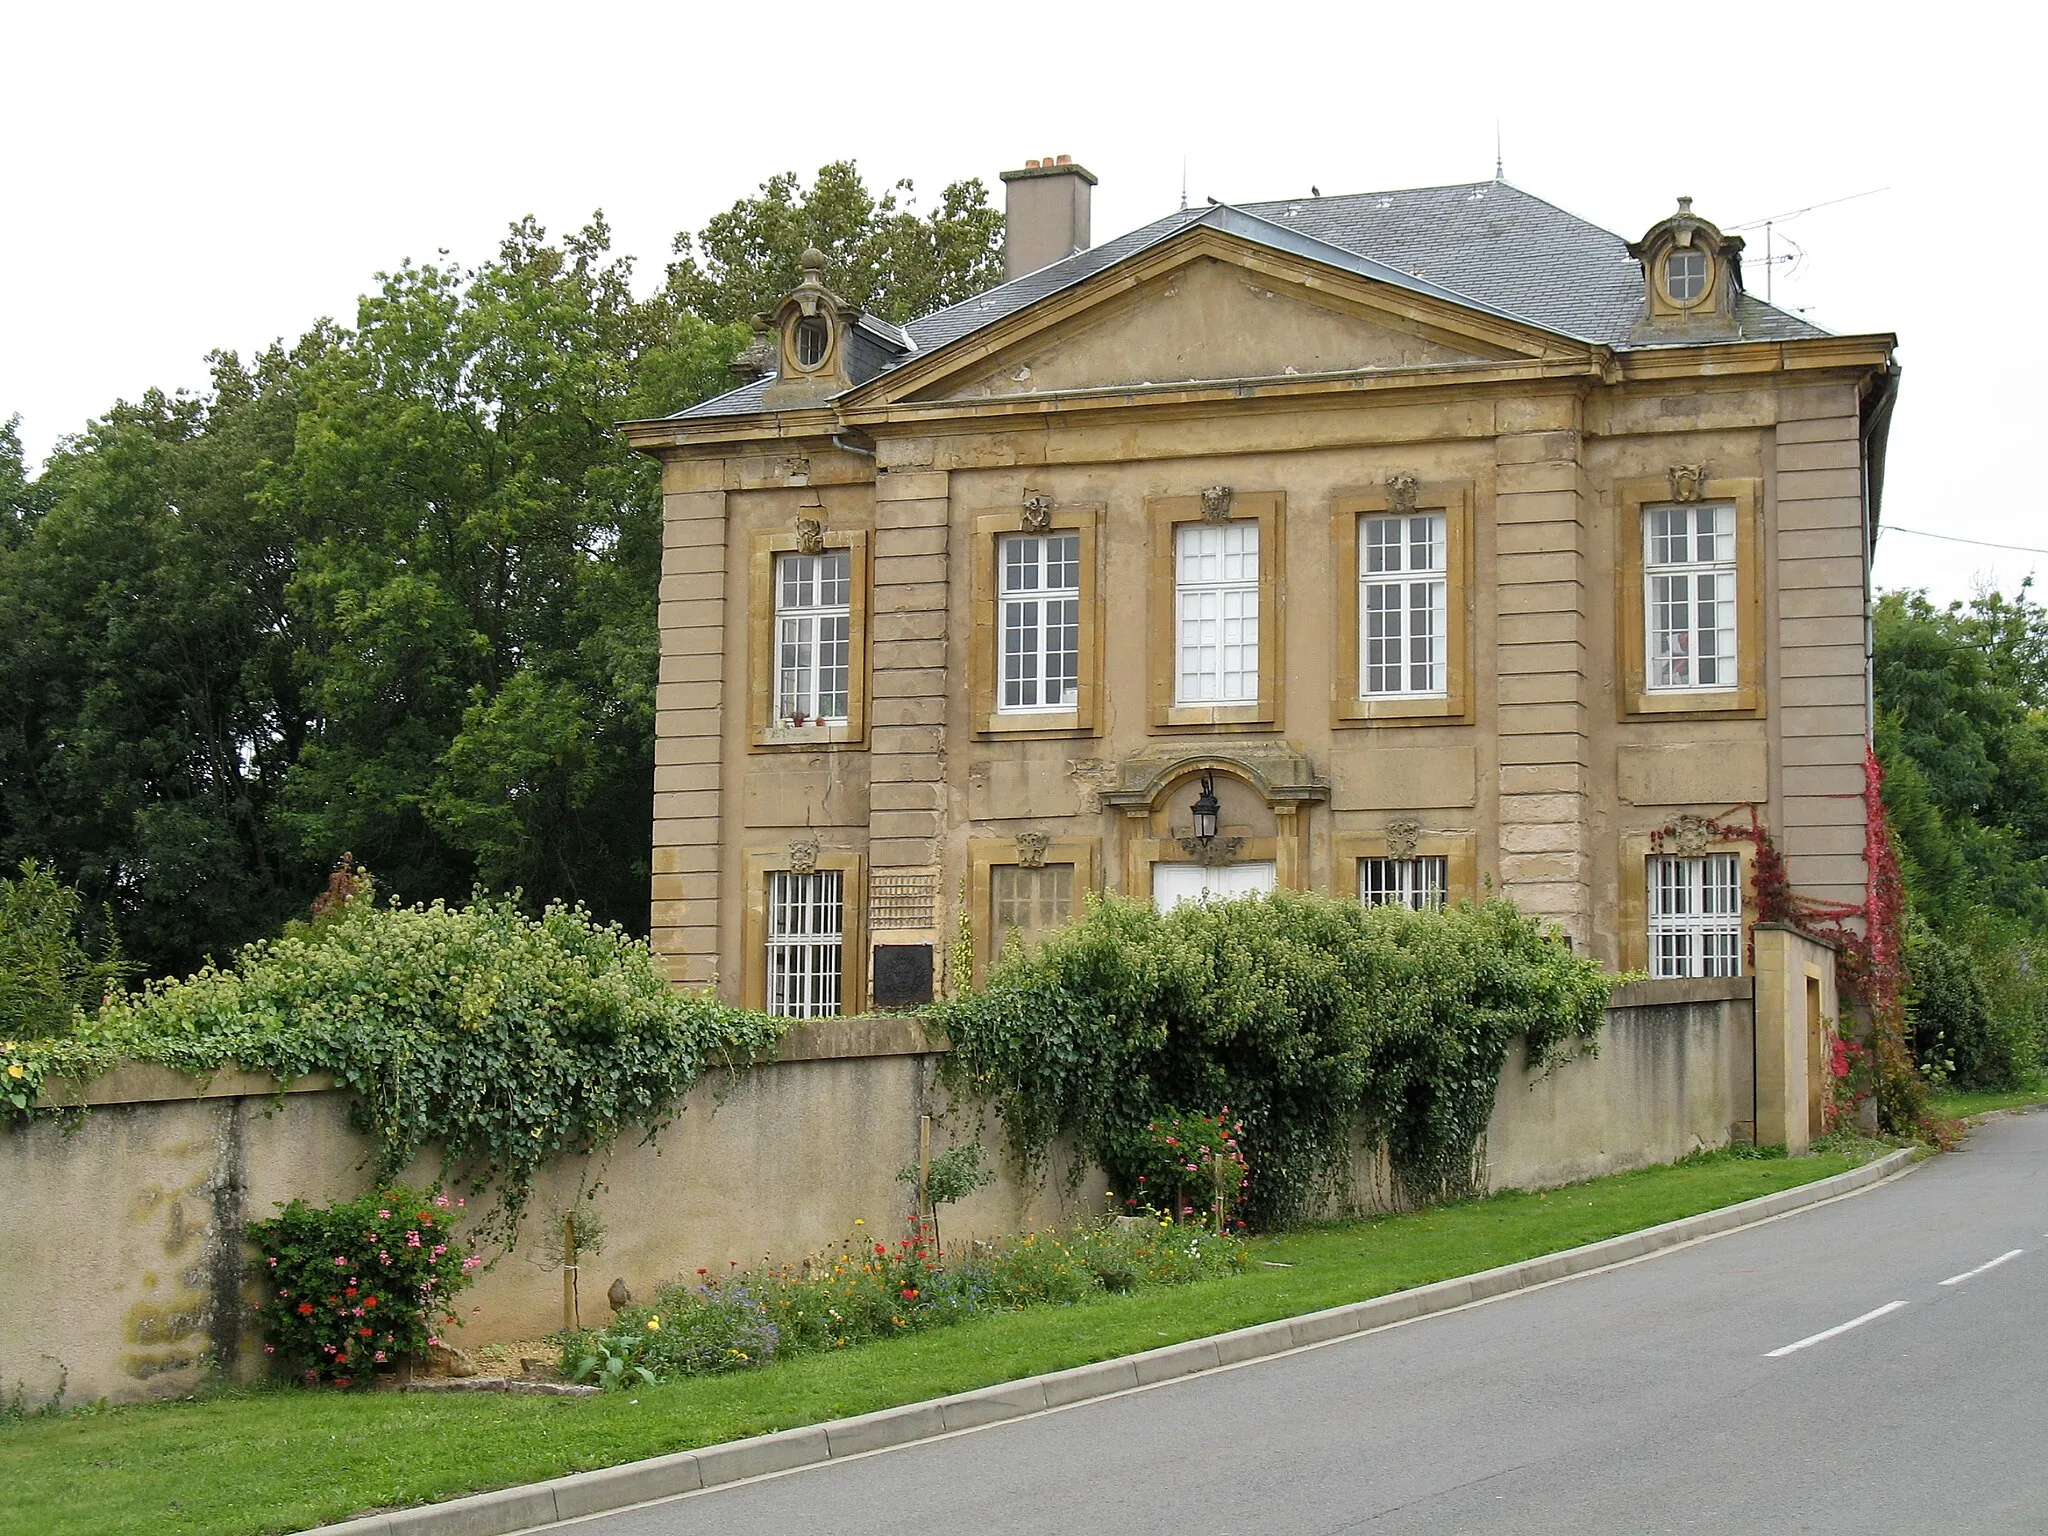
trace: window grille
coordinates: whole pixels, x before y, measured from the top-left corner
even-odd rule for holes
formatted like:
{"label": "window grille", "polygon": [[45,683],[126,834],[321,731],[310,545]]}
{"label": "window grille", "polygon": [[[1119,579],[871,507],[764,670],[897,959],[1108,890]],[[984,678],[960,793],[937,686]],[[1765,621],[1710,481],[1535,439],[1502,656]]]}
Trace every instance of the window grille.
{"label": "window grille", "polygon": [[1401,905],[1417,910],[1441,910],[1446,904],[1448,858],[1444,856],[1424,856],[1409,858],[1362,858],[1358,865],[1359,900],[1366,905]]}
{"label": "window grille", "polygon": [[1259,696],[1259,525],[1254,519],[1224,523],[1185,524],[1176,529],[1177,704],[1256,702]]}
{"label": "window grille", "polygon": [[1649,945],[1652,976],[1663,978],[1736,976],[1742,973],[1742,899],[1740,863],[1736,853],[1692,857],[1656,856],[1650,859],[1649,880],[1650,892]]}
{"label": "window grille", "polygon": [[1447,683],[1447,546],[1445,514],[1363,517],[1360,544],[1360,630],[1361,696],[1445,695]]}
{"label": "window grille", "polygon": [[868,918],[870,930],[924,930],[934,927],[937,895],[937,875],[927,872],[878,872],[870,874]]}
{"label": "window grille", "polygon": [[1076,705],[1078,682],[1080,593],[1080,535],[1068,534],[1006,536],[1000,541],[1002,672],[998,713],[1012,714],[1072,710]]}
{"label": "window grille", "polygon": [[1653,506],[1644,512],[1646,643],[1651,691],[1730,690],[1737,686],[1735,608],[1737,577],[1732,503]]}
{"label": "window grille", "polygon": [[770,875],[767,953],[767,1012],[798,1019],[833,1017],[841,1012],[844,947],[843,872],[828,870],[809,873],[775,872]]}
{"label": "window grille", "polygon": [[787,723],[846,723],[849,704],[851,563],[849,551],[840,549],[814,555],[786,554],[776,556],[777,721]]}
{"label": "window grille", "polygon": [[1009,934],[1015,931],[1026,945],[1034,945],[1071,919],[1073,909],[1074,866],[1070,864],[1049,864],[1039,868],[995,865],[990,870],[991,915],[990,928],[998,954],[1007,942]]}

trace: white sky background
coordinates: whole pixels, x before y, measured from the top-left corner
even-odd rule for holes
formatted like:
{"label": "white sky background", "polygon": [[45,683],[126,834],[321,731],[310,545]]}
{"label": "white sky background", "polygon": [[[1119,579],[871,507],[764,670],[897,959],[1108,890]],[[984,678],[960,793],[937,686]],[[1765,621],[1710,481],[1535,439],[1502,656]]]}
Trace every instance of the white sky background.
{"label": "white sky background", "polygon": [[[979,174],[1000,206],[999,170],[1065,152],[1095,171],[1094,235],[1105,240],[1178,204],[1185,155],[1190,198],[1240,201],[1478,180],[1491,175],[1498,118],[1509,181],[1632,238],[1668,212],[1680,192],[1723,227],[1876,188],[1890,189],[1780,224],[1806,256],[1775,273],[1776,298],[1833,331],[1896,331],[1905,373],[1883,510],[1886,525],[2048,548],[2036,444],[2044,331],[2040,10],[2030,6],[1269,5],[1265,6],[642,4],[56,5],[17,0],[0,35],[0,419],[19,411],[30,456],[147,386],[203,388],[209,348],[254,350],[327,314],[347,322],[375,273],[409,257],[487,258],[507,223],[528,212],[559,233],[601,208],[650,287],[678,229],[695,228],[776,172],[852,156],[873,185],[908,175],[928,205],[948,180]],[[2048,558],[1888,532],[1880,542],[1877,579],[1954,599],[1989,581],[2009,588]],[[1761,230],[1749,232],[1749,286],[1764,290]]]}

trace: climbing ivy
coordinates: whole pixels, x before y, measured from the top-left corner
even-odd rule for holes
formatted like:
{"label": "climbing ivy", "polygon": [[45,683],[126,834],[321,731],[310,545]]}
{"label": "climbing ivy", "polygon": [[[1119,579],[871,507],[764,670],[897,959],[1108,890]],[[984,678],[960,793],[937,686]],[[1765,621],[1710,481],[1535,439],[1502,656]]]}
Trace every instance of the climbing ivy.
{"label": "climbing ivy", "polygon": [[1251,1170],[1243,1212],[1253,1226],[1271,1227],[1305,1216],[1343,1166],[1354,1124],[1385,1147],[1404,1192],[1421,1199],[1467,1188],[1510,1041],[1525,1036],[1532,1070],[1595,1042],[1614,980],[1505,901],[1424,913],[1282,891],[1267,897],[1179,908],[1164,916],[1133,902],[1106,898],[1035,950],[1000,961],[985,990],[933,1006],[929,1016],[954,1047],[942,1067],[955,1084],[995,1100],[1016,1151],[1033,1164],[1059,1136],[1071,1136],[1126,1189],[1141,1169],[1147,1125],[1171,1113],[1231,1111]]}
{"label": "climbing ivy", "polygon": [[530,919],[511,897],[478,896],[466,905],[377,906],[364,885],[343,907],[280,939],[247,946],[232,963],[111,999],[94,1022],[34,1052],[34,1077],[88,1077],[122,1059],[153,1061],[198,1074],[233,1065],[287,1079],[325,1070],[351,1091],[351,1118],[375,1142],[375,1176],[392,1180],[430,1148],[439,1154],[442,1172],[500,1192],[499,1219],[515,1223],[537,1170],[554,1157],[602,1148],[629,1124],[653,1134],[673,1116],[683,1095],[713,1068],[741,1069],[772,1047],[787,1022],[674,990],[644,943],[576,908],[554,905]]}

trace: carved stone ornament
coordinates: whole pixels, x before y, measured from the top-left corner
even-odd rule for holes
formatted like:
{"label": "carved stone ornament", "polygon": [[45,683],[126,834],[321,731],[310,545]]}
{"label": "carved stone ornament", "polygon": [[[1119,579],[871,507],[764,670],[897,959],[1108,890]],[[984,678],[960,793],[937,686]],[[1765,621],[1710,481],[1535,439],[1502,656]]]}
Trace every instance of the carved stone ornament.
{"label": "carved stone ornament", "polygon": [[1700,500],[1704,492],[1707,470],[1704,464],[1681,464],[1671,466],[1668,472],[1672,499],[1680,503],[1692,503]]}
{"label": "carved stone ornament", "polygon": [[1217,837],[1204,842],[1192,836],[1181,836],[1176,839],[1177,845],[1188,857],[1205,867],[1216,868],[1236,861],[1248,840],[1243,836]]}
{"label": "carved stone ornament", "polygon": [[1687,856],[1699,856],[1706,851],[1712,839],[1712,825],[1707,819],[1688,812],[1675,818],[1664,840],[1677,853]]}
{"label": "carved stone ornament", "polygon": [[1025,495],[1022,505],[1022,531],[1028,534],[1043,534],[1049,532],[1054,503],[1050,495],[1035,492]]}
{"label": "carved stone ornament", "polygon": [[1388,857],[1406,860],[1415,856],[1421,832],[1420,824],[1412,820],[1397,820],[1388,822],[1385,829],[1385,840]]}
{"label": "carved stone ornament", "polygon": [[1206,520],[1220,522],[1229,520],[1234,500],[1234,491],[1232,487],[1220,485],[1207,488],[1201,491],[1202,513]]}
{"label": "carved stone ornament", "polygon": [[781,462],[782,476],[789,485],[808,485],[811,469],[811,461],[807,456],[792,455],[783,457]]}
{"label": "carved stone ornament", "polygon": [[801,516],[794,521],[798,552],[808,555],[816,555],[823,552],[823,523],[817,517]]}
{"label": "carved stone ornament", "polygon": [[788,846],[789,871],[794,874],[807,875],[816,872],[820,846],[815,838],[793,840]]}
{"label": "carved stone ornament", "polygon": [[1085,814],[1099,813],[1103,808],[1101,791],[1115,789],[1121,782],[1121,769],[1115,761],[1101,758],[1078,758],[1067,760],[1067,771],[1076,788],[1078,812]]}
{"label": "carved stone ornament", "polygon": [[1016,835],[1017,866],[1028,869],[1040,869],[1044,867],[1046,855],[1052,840],[1049,834],[1039,831],[1027,831]]}
{"label": "carved stone ornament", "polygon": [[1397,515],[1411,515],[1416,509],[1420,483],[1415,475],[1404,473],[1398,473],[1389,477],[1386,484],[1389,511]]}

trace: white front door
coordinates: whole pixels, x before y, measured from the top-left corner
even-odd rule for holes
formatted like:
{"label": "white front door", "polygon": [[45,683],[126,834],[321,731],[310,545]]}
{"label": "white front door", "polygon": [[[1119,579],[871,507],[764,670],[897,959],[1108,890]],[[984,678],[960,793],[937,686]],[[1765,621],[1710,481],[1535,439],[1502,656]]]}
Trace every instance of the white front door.
{"label": "white front door", "polygon": [[1211,867],[1190,863],[1155,863],[1152,867],[1153,899],[1157,910],[1164,913],[1188,901],[1212,901],[1271,892],[1276,886],[1276,865],[1269,860]]}

